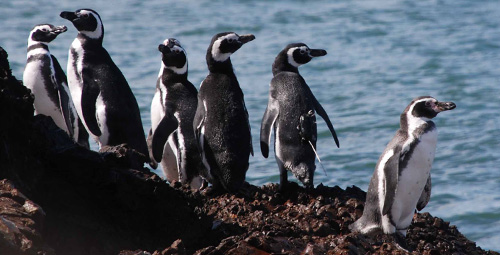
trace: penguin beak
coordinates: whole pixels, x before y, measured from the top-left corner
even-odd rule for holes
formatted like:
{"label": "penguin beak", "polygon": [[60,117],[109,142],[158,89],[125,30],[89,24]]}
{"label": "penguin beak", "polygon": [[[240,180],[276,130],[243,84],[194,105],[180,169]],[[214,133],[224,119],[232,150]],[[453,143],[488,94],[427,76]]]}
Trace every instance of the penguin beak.
{"label": "penguin beak", "polygon": [[327,54],[326,50],[320,49],[311,49],[310,52],[310,56],[312,57],[316,57],[325,56]]}
{"label": "penguin beak", "polygon": [[60,17],[68,20],[72,22],[79,17],[74,13],[76,12],[71,12],[65,11],[60,13]]}
{"label": "penguin beak", "polygon": [[244,44],[251,41],[255,39],[255,36],[252,34],[246,34],[248,35],[243,35],[239,36],[239,41],[243,44]]}
{"label": "penguin beak", "polygon": [[435,106],[434,110],[439,113],[440,112],[454,109],[455,107],[456,109],[456,104],[452,102],[438,102]]}
{"label": "penguin beak", "polygon": [[57,26],[50,32],[56,34],[60,34],[65,32],[67,31],[67,27],[65,26]]}
{"label": "penguin beak", "polygon": [[158,46],[158,50],[163,53],[163,52],[167,46],[163,44],[161,44]]}

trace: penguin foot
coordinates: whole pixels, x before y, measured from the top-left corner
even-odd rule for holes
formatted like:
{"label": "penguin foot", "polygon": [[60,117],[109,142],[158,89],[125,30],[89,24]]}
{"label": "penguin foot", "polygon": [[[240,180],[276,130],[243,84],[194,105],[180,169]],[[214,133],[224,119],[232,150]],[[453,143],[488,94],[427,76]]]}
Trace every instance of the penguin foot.
{"label": "penguin foot", "polygon": [[391,234],[391,235],[394,240],[394,242],[396,245],[396,246],[398,249],[408,253],[411,253],[412,251],[409,247],[407,243],[404,235],[398,232]]}

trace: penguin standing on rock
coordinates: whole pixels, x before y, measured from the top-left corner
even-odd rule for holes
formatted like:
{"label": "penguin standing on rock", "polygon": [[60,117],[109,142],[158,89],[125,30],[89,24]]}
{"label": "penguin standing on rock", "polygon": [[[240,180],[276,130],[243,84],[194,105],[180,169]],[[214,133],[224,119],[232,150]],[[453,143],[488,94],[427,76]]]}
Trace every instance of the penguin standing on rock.
{"label": "penguin standing on rock", "polygon": [[70,91],[78,113],[86,128],[98,143],[100,147],[124,144],[144,155],[144,160],[149,161],[148,152],[138,105],[136,100],[123,74],[115,64],[106,50],[103,46],[104,28],[99,14],[91,9],[81,9],[74,12],[62,12],[59,16],[72,22],[79,32],[77,36],[70,47],[67,72]]}
{"label": "penguin standing on rock", "polygon": [[253,153],[248,113],[244,101],[244,96],[234,72],[230,57],[235,52],[244,44],[255,39],[255,35],[239,35],[233,32],[224,32],[214,36],[207,51],[206,58],[209,74],[202,82],[198,96],[198,105],[193,125],[195,130],[203,163],[208,172],[205,177],[212,185],[213,191],[222,188],[230,192],[237,192],[244,182],[249,163],[249,155]]}
{"label": "penguin standing on rock", "polygon": [[352,230],[364,234],[381,232],[388,234],[393,234],[397,237],[405,236],[414,214],[415,208],[420,211],[426,206],[430,198],[431,188],[430,170],[434,159],[437,139],[437,128],[432,119],[440,112],[454,109],[456,105],[452,102],[440,102],[429,96],[415,98],[406,108],[400,118],[400,128],[385,149],[378,161],[368,189],[366,200],[362,217],[348,227]]}
{"label": "penguin standing on rock", "polygon": [[200,188],[202,182],[199,176],[200,172],[203,168],[193,128],[193,120],[196,112],[197,104],[197,91],[193,84],[187,80],[188,70],[188,66],[186,53],[178,40],[171,38],[166,40],[158,46],[158,50],[162,53],[162,64],[156,87],[156,92],[153,99],[151,107],[151,116],[152,126],[147,140],[152,162],[161,162],[162,167],[166,177],[169,182],[179,181],[182,183],[189,183],[194,190]]}
{"label": "penguin standing on rock", "polygon": [[319,114],[325,121],[338,147],[339,143],[335,130],[327,114],[315,97],[303,78],[298,71],[299,66],[307,63],[315,57],[324,56],[327,52],[321,49],[311,49],[303,43],[294,43],[289,45],[279,53],[274,62],[272,68],[274,77],[271,81],[268,105],[262,120],[260,138],[261,150],[264,157],[268,158],[272,127],[275,131],[275,155],[280,171],[280,190],[285,189],[288,182],[287,171],[291,171],[306,187],[312,188],[315,168],[316,143],[317,139],[317,130],[315,113]]}
{"label": "penguin standing on rock", "polygon": [[54,26],[50,24],[41,24],[35,26],[31,31],[28,39],[27,62],[25,70],[23,74],[23,84],[31,90],[35,97],[34,104],[35,114],[41,114],[49,116],[54,120],[55,124],[81,145],[87,148],[89,147],[88,140],[89,136],[82,124],[80,120],[70,95],[66,76],[59,63],[55,57],[49,51],[48,44],[60,34],[68,30],[65,26]]}

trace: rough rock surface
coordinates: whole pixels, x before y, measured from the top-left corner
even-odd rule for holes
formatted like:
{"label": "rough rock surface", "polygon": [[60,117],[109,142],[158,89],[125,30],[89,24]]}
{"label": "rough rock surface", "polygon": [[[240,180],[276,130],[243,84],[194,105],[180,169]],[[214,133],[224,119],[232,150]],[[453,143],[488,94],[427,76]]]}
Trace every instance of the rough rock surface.
{"label": "rough rock surface", "polygon": [[[356,187],[346,188],[320,186],[312,190],[306,190],[292,183],[286,193],[279,193],[276,183],[258,188],[247,184],[241,194],[208,195],[191,191],[177,183],[170,186],[146,168],[137,169],[135,161],[142,157],[124,145],[106,148],[98,154],[77,145],[46,116],[33,116],[32,97],[27,89],[11,75],[6,52],[0,48],[0,254],[121,254],[125,255],[146,254],[164,255],[170,254],[405,254],[390,237],[382,235],[369,237],[349,232],[348,225],[361,216],[366,193]],[[407,246],[417,254],[499,254],[481,249],[461,235],[455,226],[426,214],[417,214],[406,238]]]}

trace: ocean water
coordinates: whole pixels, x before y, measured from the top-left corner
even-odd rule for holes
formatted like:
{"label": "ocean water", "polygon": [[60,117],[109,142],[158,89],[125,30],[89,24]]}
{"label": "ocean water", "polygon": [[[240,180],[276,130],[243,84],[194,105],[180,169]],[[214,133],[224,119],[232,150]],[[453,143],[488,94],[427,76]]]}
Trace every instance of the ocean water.
{"label": "ocean water", "polygon": [[327,174],[318,165],[314,183],[344,187],[356,185],[366,190],[379,156],[399,126],[399,115],[413,98],[423,95],[431,95],[442,101],[454,101],[458,107],[452,111],[442,113],[434,120],[440,132],[432,172],[432,194],[430,202],[424,210],[457,225],[460,231],[483,248],[500,251],[500,2],[495,0],[351,1],[242,1],[142,1],[138,0],[89,2],[43,0],[37,1],[2,1],[0,9],[0,45],[7,50],[14,74],[21,80],[26,58],[26,44],[30,29],[37,24],[67,25],[69,30],[50,44],[51,51],[65,68],[68,49],[77,31],[67,20],[58,17],[61,11],[73,11],[80,8],[92,8],[100,13],[105,27],[104,45],[129,82],[140,106],[145,132],[150,128],[149,110],[160,65],[160,54],[156,47],[167,37],[178,38],[188,53],[190,82],[198,86],[207,74],[205,54],[212,36],[218,32],[233,31],[240,34],[253,33],[257,39],[244,46],[231,57],[243,91],[250,118],[255,155],[251,157],[247,180],[256,185],[280,181],[273,150],[267,160],[261,155],[259,145],[260,122],[267,104],[269,83],[272,77],[271,65],[277,53],[289,43],[304,42],[312,48],[323,48],[329,53],[299,68],[301,73],[331,118],[340,140],[340,150],[336,146],[323,120],[318,118],[318,150]]}

